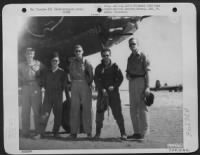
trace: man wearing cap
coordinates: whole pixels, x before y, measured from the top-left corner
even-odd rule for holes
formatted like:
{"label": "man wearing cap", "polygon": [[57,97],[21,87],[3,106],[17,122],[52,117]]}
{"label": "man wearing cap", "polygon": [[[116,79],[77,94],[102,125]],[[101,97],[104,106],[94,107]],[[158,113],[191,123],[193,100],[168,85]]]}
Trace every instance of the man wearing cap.
{"label": "man wearing cap", "polygon": [[63,93],[64,89],[67,82],[67,75],[64,71],[64,70],[59,67],[60,60],[59,57],[58,53],[54,53],[51,60],[51,69],[49,69],[46,73],[44,77],[44,84],[45,92],[43,105],[42,110],[42,116],[41,133],[40,135],[33,137],[36,139],[42,138],[43,135],[48,121],[48,119],[51,113],[52,108],[53,109],[54,119],[53,131],[54,137],[59,137],[58,133],[61,125],[62,119],[62,111]]}
{"label": "man wearing cap", "polygon": [[105,110],[100,110],[100,109],[102,105],[100,104],[105,104],[106,100],[103,101],[101,100],[107,96],[108,104],[110,107],[112,111],[114,118],[115,119],[120,130],[122,140],[126,139],[126,137],[124,125],[124,121],[122,113],[121,102],[119,91],[119,87],[121,84],[123,80],[123,76],[121,71],[117,65],[116,63],[112,63],[111,58],[111,50],[109,49],[103,49],[101,53],[102,59],[101,63],[96,67],[95,72],[94,80],[98,91],[97,103],[96,122],[96,133],[95,138],[99,138],[101,133],[101,130],[103,126],[104,114]]}
{"label": "man wearing cap", "polygon": [[[83,121],[83,129],[89,138],[91,137],[92,127],[92,93],[91,86],[93,79],[93,72],[92,65],[85,59],[83,59],[83,53],[84,53],[83,49],[81,45],[76,45],[74,48],[74,52],[75,56],[71,61],[69,68],[69,72],[71,83],[71,99],[70,120],[71,133],[70,137],[72,138],[76,138],[78,133],[80,129],[80,121]],[[80,120],[80,107],[82,104],[82,120]]]}
{"label": "man wearing cap", "polygon": [[149,67],[149,62],[144,54],[145,53],[140,52],[137,47],[137,41],[135,38],[131,38],[130,40],[129,38],[129,47],[132,52],[128,59],[127,67],[126,72],[127,79],[129,80],[129,87],[130,107],[130,113],[133,127],[134,133],[133,135],[127,137],[128,139],[143,140],[148,130],[147,109],[144,99],[145,95],[149,93],[149,76],[148,71],[150,70]]}
{"label": "man wearing cap", "polygon": [[40,131],[40,125],[39,127],[40,119],[40,110],[42,103],[41,87],[40,87],[42,80],[41,82],[42,76],[42,72],[44,68],[44,65],[39,61],[34,59],[35,54],[35,50],[32,48],[27,48],[25,52],[26,61],[19,64],[18,73],[19,77],[19,86],[21,87],[22,95],[22,136],[25,137],[30,137],[30,119],[31,107],[32,107],[34,118],[35,128],[35,132],[37,135]]}

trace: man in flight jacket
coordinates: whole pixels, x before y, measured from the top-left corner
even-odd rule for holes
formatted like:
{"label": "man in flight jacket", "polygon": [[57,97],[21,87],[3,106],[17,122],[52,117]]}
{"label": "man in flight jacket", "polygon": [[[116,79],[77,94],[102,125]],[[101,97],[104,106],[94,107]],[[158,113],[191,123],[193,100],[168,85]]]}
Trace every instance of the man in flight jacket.
{"label": "man in flight jacket", "polygon": [[116,121],[119,127],[121,135],[121,139],[126,139],[126,137],[124,125],[124,121],[121,108],[121,103],[119,91],[119,87],[121,84],[123,80],[123,76],[121,71],[117,65],[116,63],[112,63],[110,58],[111,56],[111,50],[109,49],[104,49],[101,53],[102,58],[102,62],[96,67],[95,72],[94,80],[98,91],[97,103],[96,122],[96,133],[95,138],[99,138],[101,133],[101,128],[103,127],[104,113],[106,109],[102,110],[103,109],[99,109],[103,106],[100,104],[105,104],[106,100],[103,100],[103,98],[107,97],[107,100],[112,111],[114,118]]}

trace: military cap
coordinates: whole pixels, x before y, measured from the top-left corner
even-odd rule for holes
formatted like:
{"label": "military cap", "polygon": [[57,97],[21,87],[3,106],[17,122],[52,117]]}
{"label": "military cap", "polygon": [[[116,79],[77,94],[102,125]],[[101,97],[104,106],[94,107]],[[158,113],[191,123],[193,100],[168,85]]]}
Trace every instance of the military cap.
{"label": "military cap", "polygon": [[108,48],[103,48],[101,51],[101,55],[105,52],[109,52],[111,55],[111,50]]}
{"label": "military cap", "polygon": [[25,51],[28,52],[35,52],[35,49],[31,47],[27,47]]}
{"label": "military cap", "polygon": [[133,38],[130,38],[129,41],[129,45],[133,43],[137,43],[137,39]]}
{"label": "military cap", "polygon": [[78,44],[74,46],[74,50],[78,48],[84,48],[79,44]]}
{"label": "military cap", "polygon": [[54,52],[51,57],[51,59],[56,58],[58,57],[59,59],[59,53],[58,52]]}
{"label": "military cap", "polygon": [[154,94],[150,92],[151,93],[146,94],[145,97],[145,103],[147,106],[151,106],[153,104],[154,100]]}

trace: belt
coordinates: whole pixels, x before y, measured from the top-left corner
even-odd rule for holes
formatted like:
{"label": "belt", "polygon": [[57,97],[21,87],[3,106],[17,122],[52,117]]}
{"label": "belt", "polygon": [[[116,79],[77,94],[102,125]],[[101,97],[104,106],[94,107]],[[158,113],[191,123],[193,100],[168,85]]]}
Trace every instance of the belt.
{"label": "belt", "polygon": [[72,82],[82,82],[87,80],[72,80]]}
{"label": "belt", "polygon": [[141,75],[131,74],[128,75],[132,78],[130,79],[140,78],[144,78],[145,76],[145,74]]}

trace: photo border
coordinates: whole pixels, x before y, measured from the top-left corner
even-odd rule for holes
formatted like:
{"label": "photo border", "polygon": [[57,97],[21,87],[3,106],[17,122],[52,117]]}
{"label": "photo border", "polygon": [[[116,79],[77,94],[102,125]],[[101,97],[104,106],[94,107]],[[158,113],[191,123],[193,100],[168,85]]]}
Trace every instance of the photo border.
{"label": "photo border", "polygon": [[[196,81],[192,84],[194,85],[188,85],[188,90],[185,91],[185,84],[184,87],[184,92],[183,90],[184,96],[191,97],[191,93],[191,89],[192,90],[196,89],[193,93],[194,96],[192,96],[193,99],[194,98],[193,102],[198,103],[197,86],[197,73],[194,72],[192,75],[194,75],[194,80],[193,78],[191,79],[185,74],[183,75],[184,81],[192,80]],[[183,53],[187,55],[188,51],[191,51],[191,47],[193,48],[192,51],[194,51],[192,57],[190,54],[190,57],[194,58],[190,61],[195,62],[189,65],[191,66],[187,66],[186,64],[182,65],[189,70],[197,70],[197,63],[195,59],[197,56],[197,41],[192,43],[194,44],[190,47],[183,44],[184,48],[183,47],[184,51]],[[16,126],[12,126],[15,122],[12,120],[16,118],[12,118],[7,122],[8,121],[4,121],[4,129],[7,124],[9,127],[9,133],[6,132],[8,130],[5,130],[5,132],[7,136],[11,136],[11,137],[17,133],[15,132],[11,134],[11,133]],[[10,43],[5,45],[5,37],[5,36],[7,36],[3,30],[3,40],[4,44],[3,48],[3,53],[5,53],[4,51],[8,51],[11,49],[9,48],[4,48],[7,47],[11,44]],[[182,29],[185,29],[187,32],[187,30],[192,28],[192,38],[196,38],[196,26],[195,27],[195,28],[193,27],[194,25],[191,27],[187,27],[188,25]],[[189,110],[190,116],[194,114],[190,112],[196,108],[196,107],[189,108],[189,109],[183,109],[184,111],[184,115],[187,115],[188,111],[186,110]],[[191,124],[195,124],[198,120],[189,119],[191,120],[189,121]],[[6,110],[5,99],[4,102],[4,116],[6,119],[7,120],[5,112]],[[9,89],[11,88],[5,88],[5,83],[4,84],[4,90],[3,90],[5,97],[4,95],[4,100],[6,95],[5,93],[5,89],[11,90]],[[188,59],[188,56],[185,56],[183,60],[184,62],[186,61],[187,63]],[[6,61],[4,55],[3,56],[3,64],[7,63],[9,63],[4,61]],[[194,21],[190,21],[196,25],[196,21],[196,19],[190,19]],[[184,39],[183,42],[188,43],[188,42],[191,38],[187,40]],[[17,79],[16,79],[11,82],[13,83],[17,83]],[[193,149],[194,152],[198,147],[196,145]],[[196,130],[193,132],[199,132],[194,128],[192,127],[193,130]],[[189,102],[191,102],[191,100],[187,100],[187,101],[186,105]],[[3,22],[2,24],[5,24],[5,19],[1,22]],[[17,69],[16,71],[14,74],[18,75],[17,74]],[[198,114],[197,110],[196,112],[195,110],[195,114]],[[187,142],[191,143],[191,139]],[[199,135],[192,135],[195,136],[199,137]],[[10,31],[10,35],[14,33],[13,32],[11,33]],[[21,5],[19,6],[21,7],[25,4]],[[172,4],[166,4],[170,6]],[[188,11],[188,5],[185,9],[187,8]],[[194,11],[195,9],[193,8],[192,10]],[[193,12],[196,16],[196,11],[195,13]],[[16,87],[14,89],[18,90]],[[12,93],[10,94],[9,92],[9,95],[12,95]],[[6,137],[4,133],[4,138]],[[38,153],[34,151],[32,151],[35,153]],[[192,7],[195,7],[193,4]],[[4,77],[5,77],[4,73],[3,76]],[[5,144],[5,148],[6,150],[6,146]],[[13,55],[16,56],[17,58],[17,55]],[[186,137],[183,138],[187,138],[187,135]],[[5,141],[3,142],[6,142],[6,138]],[[183,151],[184,153],[184,150],[180,150]],[[114,149],[110,150],[113,151],[113,150]],[[180,4],[175,4],[178,5]],[[15,46],[16,48],[16,43]],[[18,110],[17,113],[18,115]],[[26,3],[25,5],[27,5]],[[185,20],[184,18],[183,20]],[[6,25],[2,25],[4,26]],[[184,36],[186,36],[185,34]],[[4,81],[5,82],[5,78]],[[71,153],[73,153],[72,151]],[[5,7],[4,8],[5,10]],[[13,60],[12,61],[13,63]],[[15,63],[15,60],[14,61]],[[199,128],[198,129],[199,131]],[[10,134],[12,135],[9,135]],[[186,151],[187,153],[187,150]]]}

